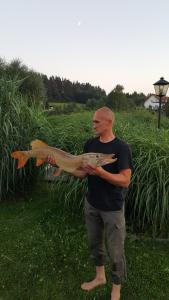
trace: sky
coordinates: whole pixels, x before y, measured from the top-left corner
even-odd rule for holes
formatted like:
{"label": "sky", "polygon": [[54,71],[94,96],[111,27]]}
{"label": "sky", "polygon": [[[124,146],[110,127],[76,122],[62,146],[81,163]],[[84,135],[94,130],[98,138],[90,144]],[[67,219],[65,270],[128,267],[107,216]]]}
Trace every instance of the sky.
{"label": "sky", "polygon": [[99,86],[108,93],[118,84],[124,85],[124,91],[131,93],[135,91],[147,94],[154,93],[153,83],[159,80],[162,76],[169,82],[169,0],[163,0],[82,0],[4,0],[0,0],[0,57],[9,62],[14,59],[18,58],[31,69],[49,76],[56,76],[83,83],[88,82],[95,86]]}

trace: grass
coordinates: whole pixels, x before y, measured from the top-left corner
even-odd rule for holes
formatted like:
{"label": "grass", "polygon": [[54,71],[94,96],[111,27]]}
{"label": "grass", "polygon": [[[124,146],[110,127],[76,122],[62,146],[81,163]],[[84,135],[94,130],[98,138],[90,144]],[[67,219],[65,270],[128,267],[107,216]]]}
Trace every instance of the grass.
{"label": "grass", "polygon": [[0,118],[1,122],[0,131],[0,195],[0,201],[4,199],[8,194],[16,190],[18,185],[27,186],[24,182],[26,177],[32,177],[32,175],[34,168],[31,162],[27,164],[26,168],[22,169],[18,172],[16,169],[16,161],[10,157],[10,153],[16,150],[24,150],[30,148],[30,143],[33,139],[38,138],[42,139],[50,135],[50,127],[45,117],[41,108],[34,104],[32,99],[27,96],[22,96],[19,91],[19,86],[21,81],[8,80],[5,78],[0,78]]}
{"label": "grass", "polygon": [[[37,300],[41,299],[46,300],[106,300],[110,299],[111,282],[110,281],[110,271],[108,265],[106,266],[108,283],[105,287],[96,289],[90,293],[86,293],[80,290],[80,286],[81,282],[94,276],[94,268],[91,263],[88,253],[86,231],[82,215],[76,212],[72,213],[64,208],[58,200],[57,189],[53,192],[48,184],[40,182],[34,191],[15,202],[0,203],[0,241],[1,245],[0,252],[0,299],[7,300]],[[128,270],[128,279],[123,287],[122,300],[167,300],[169,291],[169,243],[159,243],[152,240],[139,239],[129,233],[126,242],[126,251]]]}
{"label": "grass", "polygon": [[[160,131],[156,129],[156,116],[144,110],[131,113],[121,112],[116,114],[115,133],[118,137],[130,144],[133,153],[134,169],[131,183],[126,203],[127,218],[133,226],[133,230],[148,232],[153,236],[164,237],[169,237],[169,230],[168,232],[169,221],[168,217],[169,211],[169,174],[168,170],[169,158],[169,131],[167,125],[169,129],[169,120],[163,116],[162,121],[162,127]],[[53,146],[63,149],[74,154],[80,154],[82,150],[85,141],[93,135],[92,129],[92,112],[84,112],[65,115],[50,116],[49,121],[53,129],[53,132],[51,141]],[[68,190],[66,185],[65,199],[76,187],[76,183],[72,182]]]}
{"label": "grass", "polygon": [[[30,142],[37,138],[42,139],[50,145],[54,146],[75,154],[81,153],[83,148],[84,142],[94,134],[91,129],[92,117],[93,112],[80,111],[79,107],[75,104],[63,104],[69,109],[61,111],[52,111],[53,114],[45,116],[42,110],[33,105],[27,105],[28,99],[23,99],[18,92],[18,88],[19,82],[7,81],[4,79],[0,81],[1,98],[0,96],[0,116],[2,120],[2,125],[0,129],[0,148],[2,149],[0,159],[0,200],[5,198],[12,192],[16,191],[18,186],[23,186],[27,189],[27,180],[29,175],[31,178],[35,169],[31,159],[22,170],[16,170],[16,161],[10,157],[10,153],[15,150],[25,150],[30,148]],[[169,175],[168,171],[169,157],[169,148],[168,144],[169,136],[169,119],[162,117],[162,127],[160,131],[156,129],[157,116],[144,110],[136,110],[131,113],[125,112],[116,113],[117,121],[115,124],[115,134],[130,144],[133,152],[134,164],[134,171],[126,204],[128,218],[130,218],[132,224],[140,230],[145,231],[149,230],[153,236],[157,236],[164,237],[168,236],[169,215]],[[73,182],[68,195],[76,188]],[[73,110],[78,112],[69,114]],[[57,104],[56,108],[60,107]]]}
{"label": "grass", "polygon": [[70,114],[72,112],[76,112],[83,111],[85,109],[85,105],[83,104],[78,103],[74,102],[64,102],[60,103],[56,102],[50,102],[48,103],[50,107],[50,108],[44,111],[45,115],[50,116],[54,116],[62,114]]}
{"label": "grass", "polygon": [[76,105],[75,104],[80,108],[83,108],[84,104],[79,103],[75,102],[49,102],[48,104],[51,106],[55,107],[60,106],[58,107],[63,107],[70,104]]}

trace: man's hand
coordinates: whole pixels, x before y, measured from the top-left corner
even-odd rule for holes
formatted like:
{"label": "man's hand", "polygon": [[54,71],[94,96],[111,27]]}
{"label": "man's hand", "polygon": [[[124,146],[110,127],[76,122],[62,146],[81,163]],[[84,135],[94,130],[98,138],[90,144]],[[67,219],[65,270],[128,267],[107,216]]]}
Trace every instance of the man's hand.
{"label": "man's hand", "polygon": [[56,163],[53,157],[47,156],[46,161],[48,163],[52,165],[52,166],[56,166]]}
{"label": "man's hand", "polygon": [[78,169],[72,173],[71,174],[76,177],[83,178],[84,178],[88,175],[86,171],[85,172],[84,168],[80,168]]}
{"label": "man's hand", "polygon": [[103,170],[103,168],[102,167],[98,167],[91,164],[86,165],[83,169],[90,175],[95,175],[100,176]]}
{"label": "man's hand", "polygon": [[120,173],[114,174],[113,174],[105,170],[101,167],[97,167],[88,164],[88,165],[84,167],[85,171],[90,175],[94,175],[98,176],[112,184],[118,186],[126,188],[129,186],[131,178],[131,169],[125,169],[118,172]]}

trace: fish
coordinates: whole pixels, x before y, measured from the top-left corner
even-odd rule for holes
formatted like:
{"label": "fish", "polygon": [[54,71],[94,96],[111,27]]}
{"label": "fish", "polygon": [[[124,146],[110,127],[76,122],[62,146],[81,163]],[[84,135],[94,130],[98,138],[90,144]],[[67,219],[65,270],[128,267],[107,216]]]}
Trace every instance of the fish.
{"label": "fish", "polygon": [[15,151],[11,153],[11,157],[17,159],[18,161],[17,169],[23,168],[27,162],[29,158],[36,158],[36,166],[39,166],[47,162],[48,157],[52,157],[58,167],[57,171],[54,172],[53,176],[59,176],[62,171],[65,171],[69,173],[72,173],[79,169],[83,168],[89,164],[96,166],[103,166],[115,162],[118,158],[114,158],[115,154],[94,153],[94,152],[79,154],[81,155],[74,155],[57,148],[50,146],[44,142],[37,139],[31,142],[31,150],[23,151]]}

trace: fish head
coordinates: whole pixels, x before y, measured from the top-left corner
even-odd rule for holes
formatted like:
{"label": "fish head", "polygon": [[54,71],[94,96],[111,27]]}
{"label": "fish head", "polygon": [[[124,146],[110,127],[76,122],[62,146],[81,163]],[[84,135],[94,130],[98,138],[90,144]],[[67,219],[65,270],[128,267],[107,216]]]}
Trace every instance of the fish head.
{"label": "fish head", "polygon": [[115,154],[111,154],[95,153],[86,153],[84,154],[83,155],[83,166],[88,165],[86,164],[91,164],[95,166],[101,166],[115,162],[117,159],[118,158],[114,158]]}

